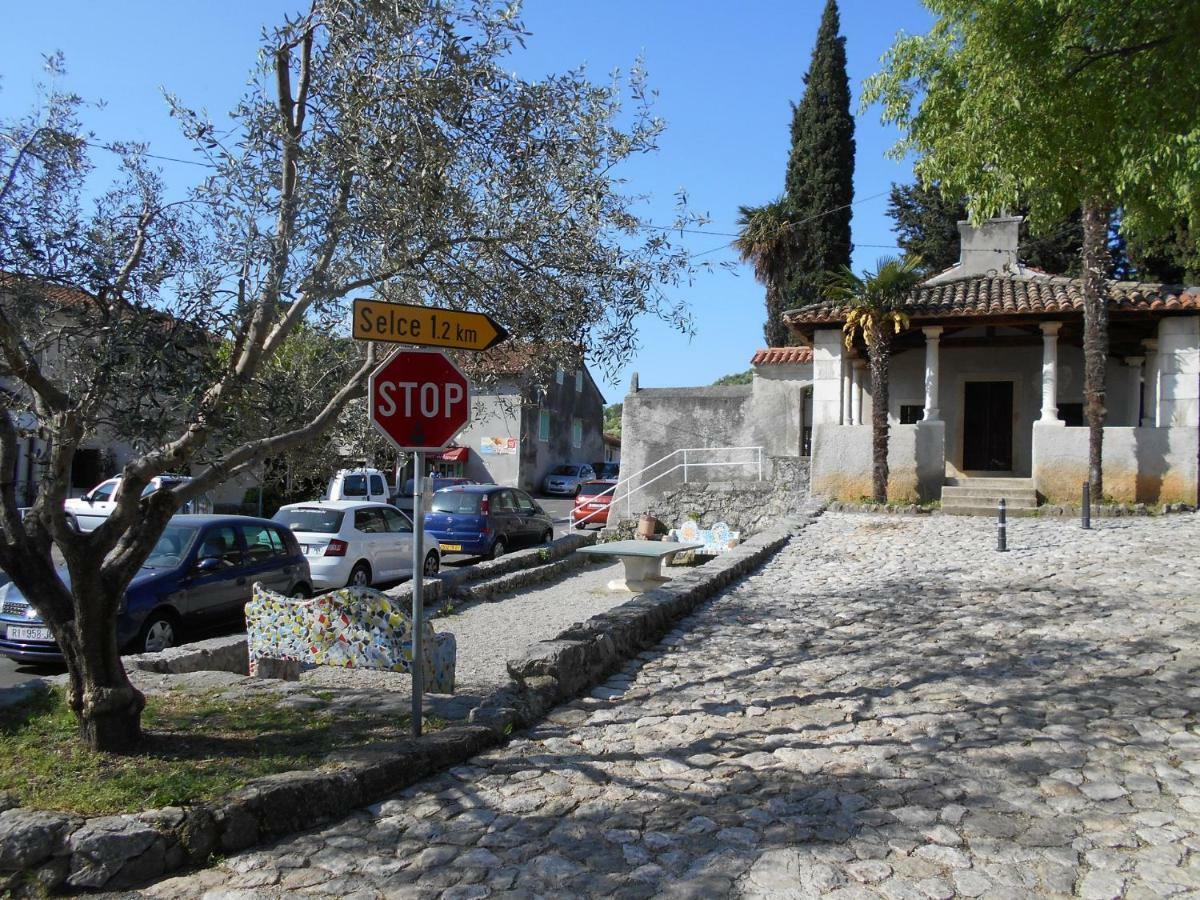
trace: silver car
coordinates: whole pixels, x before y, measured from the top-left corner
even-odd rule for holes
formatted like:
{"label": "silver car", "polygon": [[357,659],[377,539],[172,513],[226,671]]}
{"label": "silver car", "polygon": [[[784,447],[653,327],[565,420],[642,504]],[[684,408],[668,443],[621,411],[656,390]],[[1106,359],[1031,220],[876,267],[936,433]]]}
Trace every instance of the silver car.
{"label": "silver car", "polygon": [[569,464],[556,466],[544,479],[542,487],[544,493],[548,494],[574,496],[578,493],[579,487],[583,482],[594,480],[596,476],[592,467],[587,464]]}

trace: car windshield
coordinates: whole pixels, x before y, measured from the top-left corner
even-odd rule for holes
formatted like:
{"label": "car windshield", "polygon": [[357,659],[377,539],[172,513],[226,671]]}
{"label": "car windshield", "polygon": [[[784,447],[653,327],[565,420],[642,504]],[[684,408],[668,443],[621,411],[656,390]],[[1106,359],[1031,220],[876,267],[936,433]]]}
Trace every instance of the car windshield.
{"label": "car windshield", "polygon": [[280,509],[271,519],[295,532],[301,532],[334,534],[339,532],[345,512],[338,510],[325,509],[318,507],[301,507],[303,508]]}
{"label": "car windshield", "polygon": [[605,493],[605,498],[611,497],[612,489],[613,485],[601,483],[588,482],[581,485],[579,491],[580,496],[592,496]]}
{"label": "car windshield", "polygon": [[459,491],[445,491],[434,494],[431,507],[431,512],[449,514],[466,514],[475,515],[479,513],[481,495]]}
{"label": "car windshield", "polygon": [[348,497],[363,497],[367,496],[367,477],[362,474],[348,474],[343,477],[342,488],[342,495]]}
{"label": "car windshield", "polygon": [[171,568],[179,565],[182,559],[186,557],[198,533],[198,527],[168,524],[149,556],[143,564],[143,568]]}
{"label": "car windshield", "polygon": [[564,465],[557,468],[551,473],[555,475],[570,476],[575,476],[579,474],[579,466],[568,466]]}

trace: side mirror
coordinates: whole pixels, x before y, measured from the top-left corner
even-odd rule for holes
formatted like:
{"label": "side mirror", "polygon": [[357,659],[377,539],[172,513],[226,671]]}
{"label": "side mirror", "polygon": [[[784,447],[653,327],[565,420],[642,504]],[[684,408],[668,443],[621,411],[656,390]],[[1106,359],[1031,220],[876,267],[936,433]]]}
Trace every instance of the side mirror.
{"label": "side mirror", "polygon": [[195,567],[195,571],[202,574],[212,573],[220,569],[221,563],[220,559],[213,557],[208,557],[198,561]]}

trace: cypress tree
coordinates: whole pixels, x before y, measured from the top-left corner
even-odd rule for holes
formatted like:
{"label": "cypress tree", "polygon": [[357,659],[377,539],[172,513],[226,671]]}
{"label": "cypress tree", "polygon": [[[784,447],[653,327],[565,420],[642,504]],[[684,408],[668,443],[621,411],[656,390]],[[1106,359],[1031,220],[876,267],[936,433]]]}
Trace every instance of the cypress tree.
{"label": "cypress tree", "polygon": [[794,106],[791,134],[792,146],[786,174],[785,201],[795,226],[792,256],[786,272],[779,310],[767,310],[773,321],[783,310],[818,302],[826,276],[850,264],[852,246],[850,229],[855,147],[854,122],[850,112],[850,92],[846,69],[845,37],[840,36],[840,17],[836,0],[827,0],[805,82],[805,91],[800,103]]}

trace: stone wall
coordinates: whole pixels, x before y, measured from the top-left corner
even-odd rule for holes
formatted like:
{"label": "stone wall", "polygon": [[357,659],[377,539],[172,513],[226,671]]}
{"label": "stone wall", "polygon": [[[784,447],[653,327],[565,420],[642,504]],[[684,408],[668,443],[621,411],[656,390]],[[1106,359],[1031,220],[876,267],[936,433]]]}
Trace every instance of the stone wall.
{"label": "stone wall", "polygon": [[[844,501],[853,501],[873,495],[873,478],[872,429],[870,425],[852,426],[826,424],[814,426],[812,494]],[[888,500],[904,503],[927,502],[940,499],[944,472],[944,424],[940,421],[913,425],[890,425],[889,430],[888,465],[889,469]]]}
{"label": "stone wall", "polygon": [[809,491],[809,459],[794,457],[776,457],[767,459],[763,481],[713,482],[694,482],[676,485],[654,496],[634,495],[630,512],[622,500],[616,509],[619,514],[611,516],[609,528],[616,529],[647,512],[655,516],[669,527],[674,527],[685,518],[696,518],[705,528],[723,520],[733,530],[742,532],[743,538],[762,531],[783,518],[795,515],[805,502]]}
{"label": "stone wall", "polygon": [[[1198,436],[1196,427],[1125,428],[1109,427],[1104,429],[1103,452],[1104,494],[1118,503],[1175,503],[1196,504],[1200,483],[1197,465]],[[1051,504],[1079,503],[1082,484],[1088,477],[1088,428],[1038,424],[1033,429],[1033,476],[1038,493]]]}

